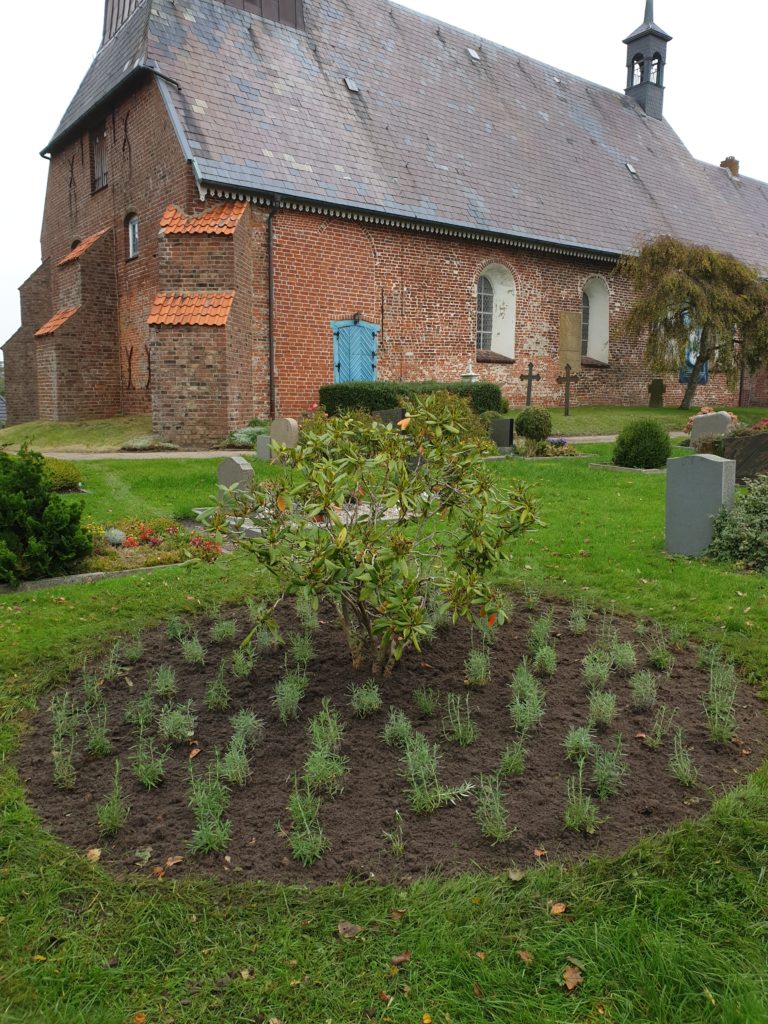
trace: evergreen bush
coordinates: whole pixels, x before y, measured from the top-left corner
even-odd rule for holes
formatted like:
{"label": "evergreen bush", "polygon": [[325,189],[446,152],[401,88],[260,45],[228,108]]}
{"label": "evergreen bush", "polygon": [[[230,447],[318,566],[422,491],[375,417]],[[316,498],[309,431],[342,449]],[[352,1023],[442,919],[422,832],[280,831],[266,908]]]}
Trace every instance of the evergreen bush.
{"label": "evergreen bush", "polygon": [[362,410],[368,412],[402,406],[411,395],[441,391],[446,391],[469,399],[472,408],[478,415],[488,411],[502,412],[505,404],[498,385],[487,382],[457,382],[443,383],[435,381],[405,382],[381,381],[364,382],[351,381],[342,383],[325,385],[319,388],[320,403],[329,415],[337,415],[350,410]]}
{"label": "evergreen bush", "polygon": [[521,436],[532,441],[544,441],[552,432],[552,421],[550,413],[545,409],[530,405],[515,417],[515,430]]}
{"label": "evergreen bush", "polygon": [[54,492],[47,472],[44,457],[23,447],[17,457],[0,452],[0,582],[16,586],[21,580],[36,579],[71,572],[91,550],[92,542],[80,523],[84,503],[62,497]]}
{"label": "evergreen bush", "polygon": [[761,571],[768,571],[768,475],[762,475],[746,483],[746,490],[736,496],[734,506],[730,509],[722,507],[713,520],[714,534],[707,554],[719,561],[738,562],[749,568]]}
{"label": "evergreen bush", "polygon": [[622,430],[617,439],[612,460],[614,465],[633,468],[663,468],[671,454],[671,443],[667,432],[659,422],[651,419],[638,419],[630,422]]}

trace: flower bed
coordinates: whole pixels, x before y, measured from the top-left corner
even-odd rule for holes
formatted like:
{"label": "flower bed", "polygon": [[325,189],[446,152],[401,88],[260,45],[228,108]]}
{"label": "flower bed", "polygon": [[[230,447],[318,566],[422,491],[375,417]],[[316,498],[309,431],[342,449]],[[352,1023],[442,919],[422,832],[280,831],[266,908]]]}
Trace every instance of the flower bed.
{"label": "flower bed", "polygon": [[85,572],[112,571],[149,566],[172,564],[196,557],[206,561],[214,561],[221,553],[220,545],[196,531],[190,532],[172,520],[158,519],[147,520],[121,520],[111,528],[90,522],[84,525],[92,540],[93,546],[92,554],[85,559],[79,571]]}

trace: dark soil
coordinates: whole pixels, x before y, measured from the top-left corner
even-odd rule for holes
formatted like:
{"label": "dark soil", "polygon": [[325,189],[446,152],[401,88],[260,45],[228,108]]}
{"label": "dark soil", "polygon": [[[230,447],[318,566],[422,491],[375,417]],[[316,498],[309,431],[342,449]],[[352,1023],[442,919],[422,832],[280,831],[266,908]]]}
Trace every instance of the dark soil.
{"label": "dark soil", "polygon": [[[504,801],[515,831],[511,839],[494,847],[481,833],[473,815],[474,796],[425,816],[414,815],[406,802],[398,752],[383,745],[382,730],[390,705],[400,707],[442,752],[441,779],[450,786],[496,770],[502,749],[516,737],[507,711],[509,678],[526,651],[530,624],[545,608],[534,611],[516,610],[511,622],[497,629],[492,654],[492,681],[485,689],[469,691],[479,739],[466,748],[444,738],[441,711],[431,719],[419,713],[411,693],[422,685],[438,689],[464,693],[463,664],[472,640],[469,626],[444,629],[422,654],[410,651],[383,686],[384,707],[370,718],[358,719],[348,706],[351,684],[365,681],[366,673],[352,669],[341,631],[329,612],[314,637],[315,655],[309,666],[310,683],[297,721],[282,726],[270,702],[275,683],[285,669],[283,649],[260,656],[249,680],[229,678],[232,704],[226,713],[204,710],[205,686],[234,645],[207,642],[208,622],[195,623],[207,648],[206,666],[186,665],[177,642],[168,640],[163,629],[146,634],[141,662],[105,686],[112,744],[123,760],[122,781],[130,812],[127,824],[112,840],[99,838],[95,810],[111,789],[115,754],[97,759],[84,754],[85,736],[80,732],[75,759],[78,780],[73,791],[58,790],[51,782],[51,722],[47,710],[38,712],[16,761],[30,800],[51,832],[80,850],[102,847],[101,863],[118,872],[163,870],[169,857],[185,858],[166,872],[311,884],[372,876],[381,881],[404,879],[437,869],[447,873],[530,864],[539,850],[551,861],[618,853],[644,835],[656,833],[703,813],[714,799],[758,766],[767,749],[768,724],[763,703],[747,685],[739,686],[737,741],[719,748],[708,742],[700,697],[709,679],[692,650],[677,652],[670,677],[660,675],[659,699],[674,709],[699,772],[699,784],[688,790],[675,781],[668,769],[673,737],[667,736],[658,750],[650,750],[638,733],[650,732],[652,714],[631,711],[626,677],[613,676],[609,687],[617,694],[619,711],[615,725],[599,737],[607,748],[621,732],[630,770],[620,794],[599,804],[602,825],[592,837],[563,828],[566,781],[573,770],[562,749],[567,728],[587,722],[587,692],[581,676],[581,659],[597,634],[597,617],[582,638],[570,635],[567,608],[555,604],[556,677],[544,683],[548,702],[542,724],[528,740],[525,774],[503,780]],[[193,699],[198,715],[196,769],[204,768],[216,749],[225,750],[231,734],[230,714],[243,707],[251,709],[267,723],[264,742],[252,753],[252,775],[246,787],[231,790],[232,839],[227,853],[190,857],[187,848],[194,824],[188,802],[189,745],[175,746],[167,764],[165,781],[155,790],[145,791],[130,773],[130,753],[136,741],[135,728],[122,722],[125,700],[142,693],[149,670],[165,662],[175,666],[179,700]],[[291,825],[286,808],[293,774],[301,771],[308,748],[307,723],[328,695],[345,723],[343,752],[350,764],[341,795],[322,801],[321,821],[331,848],[310,868],[292,861],[286,838],[275,824]],[[404,816],[404,857],[393,856],[382,834],[393,827],[396,808]],[[615,621],[621,635],[635,643],[640,668],[647,667],[641,638],[633,634],[631,623]],[[284,634],[297,626],[292,612],[285,608],[278,614]],[[239,641],[248,629],[245,615],[237,612]],[[149,861],[139,866],[136,851],[151,846]],[[71,690],[81,700],[79,679],[73,679]]]}

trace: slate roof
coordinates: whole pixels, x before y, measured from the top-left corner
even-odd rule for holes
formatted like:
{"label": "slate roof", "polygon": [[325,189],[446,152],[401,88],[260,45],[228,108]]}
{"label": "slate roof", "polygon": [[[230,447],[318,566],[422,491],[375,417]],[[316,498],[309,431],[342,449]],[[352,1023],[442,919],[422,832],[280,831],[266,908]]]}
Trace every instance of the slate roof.
{"label": "slate roof", "polygon": [[[695,160],[667,122],[650,118],[621,93],[599,86],[385,0],[305,0],[305,33],[210,0],[146,0],[96,58],[53,141],[61,140],[94,104],[137,66],[152,67],[181,86],[169,90],[199,180],[227,194],[272,193],[404,218],[612,254],[633,250],[646,238],[665,233],[728,251],[762,268],[768,267],[768,185]],[[623,77],[624,53],[616,41],[617,78]],[[350,91],[344,79],[353,79],[360,91]],[[475,62],[467,51],[471,46],[481,57]]]}
{"label": "slate roof", "polygon": [[182,293],[160,293],[153,300],[152,307],[147,320],[148,324],[158,326],[187,325],[226,326],[234,297],[234,291],[220,293],[204,292]]}
{"label": "slate roof", "polygon": [[70,307],[59,310],[35,332],[35,337],[41,337],[53,334],[60,327],[70,319],[74,315],[77,313],[80,307]]}

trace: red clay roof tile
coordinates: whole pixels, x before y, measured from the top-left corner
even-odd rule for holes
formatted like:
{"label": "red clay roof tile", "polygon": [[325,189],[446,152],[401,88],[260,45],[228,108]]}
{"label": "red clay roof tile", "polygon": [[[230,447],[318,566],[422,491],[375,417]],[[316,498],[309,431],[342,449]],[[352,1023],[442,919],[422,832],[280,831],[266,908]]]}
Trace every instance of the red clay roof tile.
{"label": "red clay roof tile", "polygon": [[166,234],[199,234],[232,235],[248,204],[244,202],[227,202],[212,206],[198,215],[188,216],[172,205],[168,206],[160,222],[161,230]]}
{"label": "red clay roof tile", "polygon": [[79,310],[80,307],[70,307],[58,311],[35,332],[35,337],[47,336],[52,334]]}
{"label": "red clay roof tile", "polygon": [[229,291],[218,293],[201,292],[187,293],[160,293],[154,299],[147,323],[155,326],[181,325],[223,326],[227,323],[235,292]]}
{"label": "red clay roof tile", "polygon": [[62,266],[79,259],[81,255],[87,251],[97,240],[110,229],[106,228],[88,237],[81,242],[64,257],[58,261],[58,266]]}

